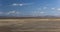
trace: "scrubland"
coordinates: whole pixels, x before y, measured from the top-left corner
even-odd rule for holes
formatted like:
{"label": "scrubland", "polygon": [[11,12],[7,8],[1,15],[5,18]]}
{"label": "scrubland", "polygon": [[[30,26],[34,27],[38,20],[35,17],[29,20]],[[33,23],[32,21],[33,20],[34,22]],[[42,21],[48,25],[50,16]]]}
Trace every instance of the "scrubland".
{"label": "scrubland", "polygon": [[60,19],[0,19],[0,32],[60,32]]}

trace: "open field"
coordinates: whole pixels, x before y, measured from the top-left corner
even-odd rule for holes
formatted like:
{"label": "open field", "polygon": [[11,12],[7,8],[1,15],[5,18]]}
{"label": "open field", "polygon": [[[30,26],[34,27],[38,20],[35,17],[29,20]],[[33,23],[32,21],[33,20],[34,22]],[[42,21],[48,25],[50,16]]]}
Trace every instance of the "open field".
{"label": "open field", "polygon": [[60,32],[60,19],[0,19],[0,32]]}

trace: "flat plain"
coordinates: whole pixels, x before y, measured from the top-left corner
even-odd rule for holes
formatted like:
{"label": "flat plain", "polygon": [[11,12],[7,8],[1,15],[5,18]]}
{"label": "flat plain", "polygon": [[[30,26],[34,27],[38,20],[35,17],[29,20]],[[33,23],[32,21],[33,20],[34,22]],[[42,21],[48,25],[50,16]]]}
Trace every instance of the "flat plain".
{"label": "flat plain", "polygon": [[0,32],[60,32],[60,19],[37,19],[31,18],[33,19],[29,18],[31,19],[0,19]]}

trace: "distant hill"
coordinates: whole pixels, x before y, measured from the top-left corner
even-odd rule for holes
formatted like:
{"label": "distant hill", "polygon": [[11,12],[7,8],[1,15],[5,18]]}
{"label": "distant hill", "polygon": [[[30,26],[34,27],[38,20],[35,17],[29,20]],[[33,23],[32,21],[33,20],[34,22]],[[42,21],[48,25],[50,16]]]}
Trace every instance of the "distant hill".
{"label": "distant hill", "polygon": [[48,15],[46,16],[41,16],[31,17],[33,16],[29,17],[21,17],[9,16],[0,16],[0,19],[24,19],[29,18],[27,19],[34,18],[41,18],[39,19],[46,18],[60,18],[60,17],[52,16]]}

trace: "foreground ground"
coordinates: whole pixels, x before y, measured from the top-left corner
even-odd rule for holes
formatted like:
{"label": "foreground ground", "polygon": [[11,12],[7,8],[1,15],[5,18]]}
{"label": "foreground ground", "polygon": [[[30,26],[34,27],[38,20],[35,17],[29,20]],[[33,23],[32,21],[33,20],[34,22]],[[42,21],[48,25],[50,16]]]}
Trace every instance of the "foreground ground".
{"label": "foreground ground", "polygon": [[0,19],[0,32],[60,32],[60,19]]}

